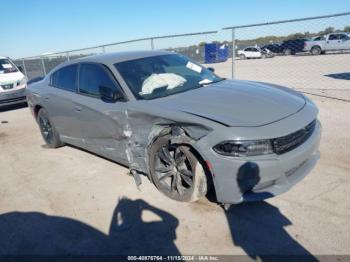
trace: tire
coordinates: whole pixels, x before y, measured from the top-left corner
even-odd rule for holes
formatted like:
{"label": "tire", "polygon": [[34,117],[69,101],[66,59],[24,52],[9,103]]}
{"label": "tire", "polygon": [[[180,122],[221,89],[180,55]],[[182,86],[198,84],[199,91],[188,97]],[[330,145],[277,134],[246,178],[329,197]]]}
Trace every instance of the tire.
{"label": "tire", "polygon": [[321,48],[319,46],[315,46],[311,48],[311,54],[314,55],[320,55],[322,52]]}
{"label": "tire", "polygon": [[292,53],[291,49],[287,48],[288,49],[284,49],[283,52],[285,56],[288,56],[292,54]]}
{"label": "tire", "polygon": [[207,179],[204,168],[198,160],[194,153],[192,152],[190,147],[182,145],[170,145],[170,135],[158,137],[149,150],[149,162],[151,179],[157,189],[165,195],[174,200],[182,202],[194,202],[206,195],[208,190]]}
{"label": "tire", "polygon": [[64,145],[60,139],[60,137],[58,133],[55,128],[50,121],[47,111],[43,108],[41,108],[38,113],[37,116],[37,120],[43,138],[46,144],[49,148],[56,148],[60,147]]}
{"label": "tire", "polygon": [[240,57],[241,60],[245,60],[246,58],[247,57],[243,54],[241,54]]}
{"label": "tire", "polygon": [[264,55],[266,54],[262,54],[261,58],[264,59],[268,56]]}

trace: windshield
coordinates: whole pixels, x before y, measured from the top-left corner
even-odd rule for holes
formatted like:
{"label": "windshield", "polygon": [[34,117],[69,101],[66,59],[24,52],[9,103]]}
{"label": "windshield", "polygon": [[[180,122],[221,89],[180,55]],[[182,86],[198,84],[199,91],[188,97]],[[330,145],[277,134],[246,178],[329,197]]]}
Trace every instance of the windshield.
{"label": "windshield", "polygon": [[8,59],[6,59],[0,58],[0,74],[8,73],[17,72],[18,70],[14,64]]}
{"label": "windshield", "polygon": [[167,55],[148,57],[140,59],[122,62],[115,64],[115,66],[125,81],[136,98],[140,100],[144,99],[147,100],[163,97],[197,88],[216,82],[223,80],[223,79],[215,75],[212,71],[201,66],[191,61],[187,58],[178,54],[171,54]]}

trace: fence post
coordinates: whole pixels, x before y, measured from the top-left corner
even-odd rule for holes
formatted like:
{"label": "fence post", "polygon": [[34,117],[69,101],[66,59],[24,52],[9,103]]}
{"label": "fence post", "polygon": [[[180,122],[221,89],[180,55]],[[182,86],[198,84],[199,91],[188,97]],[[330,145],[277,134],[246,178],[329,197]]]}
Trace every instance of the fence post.
{"label": "fence post", "polygon": [[42,68],[43,70],[44,76],[46,76],[46,71],[45,66],[44,59],[45,58],[41,57]]}
{"label": "fence post", "polygon": [[66,52],[67,61],[71,61],[70,60],[69,52]]}
{"label": "fence post", "polygon": [[231,71],[232,69],[231,74],[233,80],[235,77],[235,66],[236,52],[235,35],[235,28],[232,28],[232,63],[231,67],[232,65]]}
{"label": "fence post", "polygon": [[154,39],[152,38],[150,39],[151,43],[151,49],[154,50]]}
{"label": "fence post", "polygon": [[25,64],[25,60],[23,58],[22,60],[22,64],[25,76],[28,77],[27,74],[27,72]]}

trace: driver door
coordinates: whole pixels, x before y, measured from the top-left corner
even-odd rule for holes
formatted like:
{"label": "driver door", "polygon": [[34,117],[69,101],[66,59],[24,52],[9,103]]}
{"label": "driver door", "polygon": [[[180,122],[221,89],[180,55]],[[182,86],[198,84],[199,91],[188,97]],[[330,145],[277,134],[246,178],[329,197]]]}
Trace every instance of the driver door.
{"label": "driver door", "polygon": [[85,149],[92,152],[115,161],[127,164],[126,149],[126,137],[124,131],[126,127],[126,100],[113,102],[102,100],[99,88],[101,86],[113,89],[118,92],[120,92],[122,97],[125,97],[119,85],[107,67],[101,64],[95,63],[81,63],[79,67],[78,82],[78,95],[74,102],[79,115],[78,121],[82,134]]}

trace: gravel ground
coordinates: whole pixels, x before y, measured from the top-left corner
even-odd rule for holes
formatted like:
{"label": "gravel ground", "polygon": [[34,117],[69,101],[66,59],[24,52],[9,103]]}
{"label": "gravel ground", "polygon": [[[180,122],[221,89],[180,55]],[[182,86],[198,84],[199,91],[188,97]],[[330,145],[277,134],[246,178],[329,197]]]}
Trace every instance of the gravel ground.
{"label": "gravel ground", "polygon": [[[37,253],[53,254],[72,253],[99,254],[103,253],[182,254],[247,254],[254,258],[256,254],[339,254],[350,254],[350,135],[350,103],[318,96],[308,95],[320,107],[319,117],[323,125],[323,138],[321,144],[321,159],[315,169],[306,178],[287,193],[264,202],[239,205],[226,212],[215,203],[206,199],[196,203],[179,203],[168,199],[160,193],[144,178],[139,191],[136,187],[133,178],[127,175],[127,168],[78,149],[67,146],[59,149],[49,149],[45,147],[37,126],[27,108],[15,108],[0,112],[0,254]],[[236,72],[240,78],[277,83],[307,89],[318,94],[350,99],[350,81],[324,77],[325,74],[344,73],[349,72],[344,61],[346,55],[327,55],[316,57],[278,57],[271,59],[238,61]],[[230,63],[215,64],[218,74],[229,76]],[[306,63],[313,64],[306,71],[302,65]],[[327,88],[333,89],[328,92],[318,90]]]}

